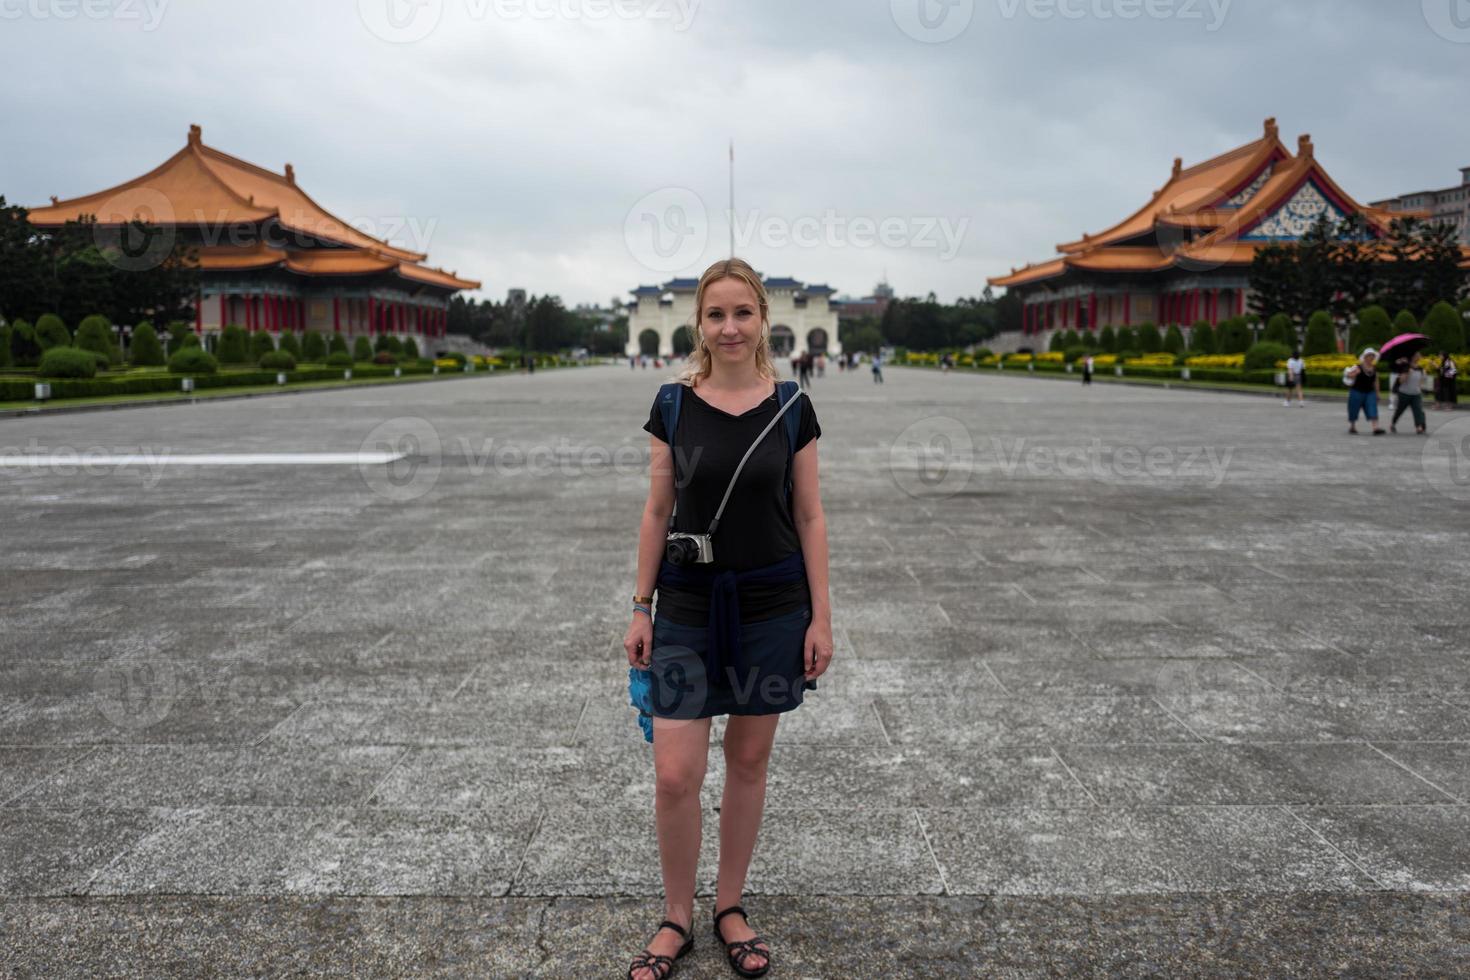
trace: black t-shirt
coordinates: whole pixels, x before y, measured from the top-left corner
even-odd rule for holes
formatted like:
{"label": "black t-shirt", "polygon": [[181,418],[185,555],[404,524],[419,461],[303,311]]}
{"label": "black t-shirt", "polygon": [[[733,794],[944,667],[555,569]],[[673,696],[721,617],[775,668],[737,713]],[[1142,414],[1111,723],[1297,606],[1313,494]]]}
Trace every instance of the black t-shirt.
{"label": "black t-shirt", "polygon": [[[706,534],[739,460],[780,408],[778,390],[744,415],[734,416],[707,403],[693,388],[685,386],[674,441],[676,500],[674,531]],[[801,547],[784,491],[788,472],[787,432],[784,415],[755,449],[741,471],[713,538],[713,571],[743,571],[776,563]],[[755,621],[794,611],[810,603],[808,583],[804,580],[786,585],[742,585],[739,592],[742,621]],[[709,599],[700,593],[661,587],[657,589],[658,614],[683,625],[705,625]],[[786,413],[801,413],[796,452],[821,434],[811,401],[803,392]],[[656,397],[644,430],[664,442],[669,442]]]}

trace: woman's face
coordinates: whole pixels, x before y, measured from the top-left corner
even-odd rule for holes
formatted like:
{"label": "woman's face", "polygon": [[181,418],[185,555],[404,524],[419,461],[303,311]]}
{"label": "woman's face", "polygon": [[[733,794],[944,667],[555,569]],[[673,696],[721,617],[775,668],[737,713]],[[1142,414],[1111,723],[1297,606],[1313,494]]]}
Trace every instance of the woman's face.
{"label": "woman's face", "polygon": [[1376,362],[1376,355],[1364,355],[1362,361],[1365,367],[1372,369]]}
{"label": "woman's face", "polygon": [[733,364],[753,359],[762,333],[762,324],[757,296],[749,285],[737,278],[725,278],[709,284],[705,290],[701,315],[700,330],[713,361]]}

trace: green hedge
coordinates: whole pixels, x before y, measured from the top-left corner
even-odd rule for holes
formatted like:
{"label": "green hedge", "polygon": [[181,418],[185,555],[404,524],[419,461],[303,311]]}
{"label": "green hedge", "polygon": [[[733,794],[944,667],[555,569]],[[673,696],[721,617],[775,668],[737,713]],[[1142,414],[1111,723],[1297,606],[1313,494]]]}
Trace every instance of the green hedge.
{"label": "green hedge", "polygon": [[[144,374],[125,377],[57,380],[50,382],[53,399],[176,392],[180,390],[180,376],[164,374]],[[232,371],[227,373],[194,376],[195,389],[275,385],[276,371]],[[31,401],[34,396],[34,380],[0,377],[0,401]],[[322,367],[301,369],[286,372],[288,383],[336,380],[342,380],[342,369]],[[353,368],[353,379],[392,378],[394,368],[361,365]],[[401,366],[402,376],[432,375],[432,364],[414,364]]]}

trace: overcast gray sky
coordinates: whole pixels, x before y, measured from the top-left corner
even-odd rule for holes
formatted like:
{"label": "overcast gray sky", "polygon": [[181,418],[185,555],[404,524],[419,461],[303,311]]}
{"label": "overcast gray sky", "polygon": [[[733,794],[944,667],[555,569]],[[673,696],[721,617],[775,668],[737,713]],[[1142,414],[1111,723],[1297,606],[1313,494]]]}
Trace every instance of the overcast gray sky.
{"label": "overcast gray sky", "polygon": [[638,285],[696,273],[728,252],[727,163],[729,139],[736,142],[738,252],[762,270],[865,294],[885,272],[901,295],[976,296],[986,277],[1052,254],[1054,245],[1123,218],[1164,181],[1176,154],[1189,164],[1257,137],[1264,117],[1278,116],[1285,142],[1310,131],[1321,162],[1360,201],[1455,183],[1470,160],[1470,0],[431,0],[0,0],[5,56],[0,194],[27,205],[98,191],[149,170],[184,144],[189,123],[201,124],[207,144],[277,170],[292,161],[302,187],[339,216],[430,253],[430,262],[483,281],[491,297],[513,286],[601,303]]}

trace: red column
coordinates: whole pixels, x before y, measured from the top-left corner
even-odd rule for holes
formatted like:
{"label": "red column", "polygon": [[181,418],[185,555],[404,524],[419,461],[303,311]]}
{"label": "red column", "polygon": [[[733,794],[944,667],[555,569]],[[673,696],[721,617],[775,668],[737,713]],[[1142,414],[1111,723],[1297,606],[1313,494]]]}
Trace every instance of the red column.
{"label": "red column", "polygon": [[1122,325],[1127,326],[1131,324],[1131,292],[1124,294],[1123,304]]}
{"label": "red column", "polygon": [[1210,302],[1210,321],[1212,325],[1217,324],[1219,319],[1219,294],[1220,290],[1217,288],[1212,288]]}
{"label": "red column", "polygon": [[1239,289],[1236,291],[1237,303],[1237,316],[1244,316],[1246,308],[1245,297],[1245,289]]}
{"label": "red column", "polygon": [[370,295],[368,301],[368,333],[372,333],[376,332],[376,322],[377,310],[375,298]]}
{"label": "red column", "polygon": [[1089,314],[1087,328],[1090,331],[1095,330],[1097,322],[1097,297],[1094,292],[1089,299]]}
{"label": "red column", "polygon": [[198,294],[196,305],[196,320],[195,327],[196,333],[202,334],[202,316],[203,296],[201,288]]}
{"label": "red column", "polygon": [[340,331],[340,298],[334,295],[333,300],[333,327],[334,331]]}
{"label": "red column", "polygon": [[254,302],[254,298],[253,294],[247,294],[243,297],[245,304],[245,311],[246,329],[253,332],[255,329]]}
{"label": "red column", "polygon": [[220,298],[220,318],[219,325],[221,329],[228,323],[229,314],[228,313],[228,294],[221,293]]}

